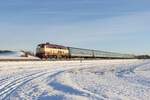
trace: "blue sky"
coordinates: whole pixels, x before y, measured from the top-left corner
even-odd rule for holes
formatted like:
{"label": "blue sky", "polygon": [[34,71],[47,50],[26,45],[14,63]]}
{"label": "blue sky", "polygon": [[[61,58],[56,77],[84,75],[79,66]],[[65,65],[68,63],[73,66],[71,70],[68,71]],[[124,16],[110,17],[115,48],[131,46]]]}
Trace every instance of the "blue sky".
{"label": "blue sky", "polygon": [[150,1],[148,0],[0,0],[0,49],[9,49],[18,50],[22,49],[34,51],[37,44],[44,42],[48,42],[70,46],[94,49],[127,53],[150,53],[150,5],[149,7]]}

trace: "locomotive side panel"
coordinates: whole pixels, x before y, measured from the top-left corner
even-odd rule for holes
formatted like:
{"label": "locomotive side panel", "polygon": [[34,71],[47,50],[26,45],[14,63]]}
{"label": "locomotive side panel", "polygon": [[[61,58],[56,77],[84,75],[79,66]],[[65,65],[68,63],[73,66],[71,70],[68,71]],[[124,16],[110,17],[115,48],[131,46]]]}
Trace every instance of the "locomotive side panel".
{"label": "locomotive side panel", "polygon": [[57,56],[61,57],[62,56],[63,57],[68,56],[69,52],[68,49],[64,49],[50,48],[45,48],[45,50],[44,50],[47,55],[50,56],[55,56],[59,57]]}

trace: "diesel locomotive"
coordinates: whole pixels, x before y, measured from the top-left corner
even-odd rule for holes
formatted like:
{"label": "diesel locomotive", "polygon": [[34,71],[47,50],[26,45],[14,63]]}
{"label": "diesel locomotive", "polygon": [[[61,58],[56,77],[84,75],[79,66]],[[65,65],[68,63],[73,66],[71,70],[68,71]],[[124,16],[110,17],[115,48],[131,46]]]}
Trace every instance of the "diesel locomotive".
{"label": "diesel locomotive", "polygon": [[68,47],[60,45],[53,44],[47,43],[41,43],[43,44],[39,44],[36,49],[36,56],[42,59],[49,59],[53,58],[58,59],[64,59],[79,58],[93,58],[91,59],[96,58],[115,59],[132,59],[136,57],[134,55],[126,54],[122,54],[118,53],[110,52],[95,50],[85,49],[70,47]]}
{"label": "diesel locomotive", "polygon": [[52,58],[67,58],[69,53],[68,48],[64,46],[58,45],[47,43],[42,43],[44,44],[39,44],[36,49],[36,56],[42,59],[45,58],[45,59]]}

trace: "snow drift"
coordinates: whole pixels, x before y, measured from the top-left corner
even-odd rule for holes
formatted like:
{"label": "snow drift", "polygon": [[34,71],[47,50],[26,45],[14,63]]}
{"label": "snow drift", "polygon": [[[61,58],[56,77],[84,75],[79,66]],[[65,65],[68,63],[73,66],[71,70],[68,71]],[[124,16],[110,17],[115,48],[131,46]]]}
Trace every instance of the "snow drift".
{"label": "snow drift", "polygon": [[14,51],[6,50],[2,50],[4,51],[0,51],[0,60],[5,60],[9,59],[7,60],[15,59],[19,60],[20,59],[39,59],[39,58],[29,55],[26,57],[25,54],[26,56],[25,52],[21,51]]}
{"label": "snow drift", "polygon": [[10,51],[6,50],[4,51],[0,51],[0,57],[20,57],[24,55],[25,55],[25,53],[20,51]]}

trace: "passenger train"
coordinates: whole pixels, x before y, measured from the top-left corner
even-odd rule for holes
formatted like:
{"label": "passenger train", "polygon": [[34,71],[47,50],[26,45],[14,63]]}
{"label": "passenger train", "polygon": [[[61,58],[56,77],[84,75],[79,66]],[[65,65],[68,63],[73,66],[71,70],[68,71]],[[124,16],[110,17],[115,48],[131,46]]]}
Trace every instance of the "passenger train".
{"label": "passenger train", "polygon": [[85,49],[70,47],[68,47],[60,45],[53,44],[47,43],[42,43],[44,44],[39,44],[36,49],[36,56],[42,59],[49,59],[53,58],[58,59],[65,59],[78,58],[82,58],[86,59],[90,58],[94,59],[92,58],[97,58],[112,59],[132,59],[136,57],[134,55],[126,54],[122,54],[118,53],[110,52],[95,50]]}

